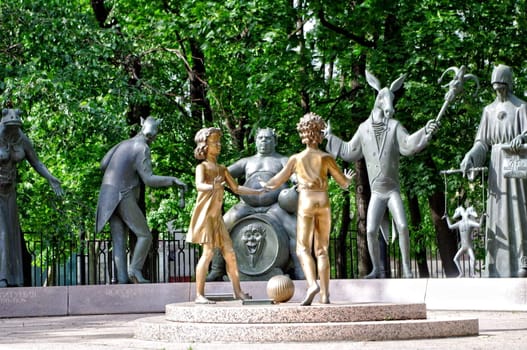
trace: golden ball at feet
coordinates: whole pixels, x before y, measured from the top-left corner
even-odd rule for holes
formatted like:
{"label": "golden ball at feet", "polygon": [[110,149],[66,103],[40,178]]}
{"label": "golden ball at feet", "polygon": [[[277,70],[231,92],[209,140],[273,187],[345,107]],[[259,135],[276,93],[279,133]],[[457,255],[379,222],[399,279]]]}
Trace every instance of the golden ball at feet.
{"label": "golden ball at feet", "polygon": [[295,288],[292,280],[286,275],[278,275],[273,277],[268,281],[267,286],[267,296],[271,299],[276,303],[281,303],[289,301],[293,297]]}

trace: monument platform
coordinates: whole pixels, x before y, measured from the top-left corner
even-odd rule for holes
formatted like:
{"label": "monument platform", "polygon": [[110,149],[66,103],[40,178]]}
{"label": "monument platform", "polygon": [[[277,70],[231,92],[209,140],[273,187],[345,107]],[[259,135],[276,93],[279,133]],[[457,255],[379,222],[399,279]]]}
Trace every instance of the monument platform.
{"label": "monument platform", "polygon": [[331,341],[346,341],[393,340],[472,336],[479,335],[479,324],[477,319],[427,319],[426,305],[422,303],[398,303],[316,304],[309,306],[301,306],[297,303],[288,303],[272,305],[244,305],[239,301],[225,301],[214,304],[198,305],[191,302],[170,304],[166,306],[165,316],[148,317],[136,320],[135,337],[142,340],[188,343],[235,342],[252,343],[314,342]]}
{"label": "monument platform", "polygon": [[[446,278],[442,279],[386,279],[368,280],[364,279],[344,280],[330,280],[331,301],[353,304],[376,303],[425,303],[428,310],[512,311],[527,311],[527,278],[503,278],[499,279],[469,278]],[[170,283],[146,284],[37,287],[0,288],[0,318],[18,317],[92,315],[98,314],[153,313],[163,313],[167,304],[192,302],[196,294],[194,282]],[[265,280],[252,282],[242,282],[242,288],[256,299],[267,299]],[[228,282],[207,282],[206,291],[221,294],[232,294],[232,284]],[[290,302],[299,304],[305,295],[306,281],[294,281],[295,293]]]}

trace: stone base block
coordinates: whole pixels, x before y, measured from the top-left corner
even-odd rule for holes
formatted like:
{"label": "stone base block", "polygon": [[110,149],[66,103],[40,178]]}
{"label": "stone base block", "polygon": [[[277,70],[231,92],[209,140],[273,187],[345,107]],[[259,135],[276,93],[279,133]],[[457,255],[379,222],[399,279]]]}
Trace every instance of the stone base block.
{"label": "stone base block", "polygon": [[135,333],[136,338],[144,340],[191,343],[228,343],[232,342],[253,343],[305,342],[332,341],[374,341],[469,336],[479,335],[479,323],[477,319],[435,319],[431,320],[426,318],[426,306],[422,304],[345,304],[313,305],[305,308],[297,304],[261,305],[245,306],[238,302],[229,302],[210,305],[193,305],[186,303],[167,305],[167,312],[165,316],[149,317],[138,320]]}
{"label": "stone base block", "polygon": [[66,288],[56,287],[20,287],[18,288],[0,288],[0,318],[7,317],[22,317],[45,316],[63,316],[68,314],[68,294]]}
{"label": "stone base block", "polygon": [[178,303],[166,305],[166,311],[165,316],[168,321],[194,323],[310,323],[343,322],[418,319],[426,319],[426,304],[418,304],[370,303],[360,304],[315,304],[308,307],[301,306],[297,303],[291,303],[271,305],[242,305],[242,301],[233,301],[214,304],[201,305],[193,303]]}

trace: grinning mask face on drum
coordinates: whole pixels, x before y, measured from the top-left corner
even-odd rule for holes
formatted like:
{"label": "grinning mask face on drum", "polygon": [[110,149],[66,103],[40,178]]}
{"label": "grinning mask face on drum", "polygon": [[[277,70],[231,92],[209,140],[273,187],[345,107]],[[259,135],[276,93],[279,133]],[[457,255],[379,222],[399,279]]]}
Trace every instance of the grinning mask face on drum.
{"label": "grinning mask face on drum", "polygon": [[265,241],[266,233],[265,228],[259,225],[251,224],[244,228],[241,234],[241,239],[247,249],[252,267],[254,267],[256,262],[261,254]]}

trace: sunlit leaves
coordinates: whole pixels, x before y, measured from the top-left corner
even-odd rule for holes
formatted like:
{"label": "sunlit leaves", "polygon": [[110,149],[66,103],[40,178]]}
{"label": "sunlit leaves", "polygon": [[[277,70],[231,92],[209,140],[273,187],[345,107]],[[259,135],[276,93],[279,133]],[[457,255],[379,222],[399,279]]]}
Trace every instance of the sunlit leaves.
{"label": "sunlit leaves", "polygon": [[[295,126],[302,113],[301,92],[309,98],[309,108],[331,121],[334,133],[349,140],[360,122],[368,119],[376,92],[363,80],[364,69],[368,68],[386,85],[402,74],[408,74],[403,90],[398,94],[395,117],[412,133],[438,114],[446,90],[436,81],[447,67],[464,65],[480,78],[481,88],[478,97],[471,97],[474,86],[467,82],[466,93],[449,106],[438,132],[422,155],[405,159],[401,171],[403,189],[411,187],[421,199],[442,186],[441,179],[423,160],[425,156],[431,157],[436,169],[455,168],[471,144],[483,106],[494,98],[488,82],[494,63],[508,63],[515,70],[517,95],[522,96],[527,87],[527,71],[523,49],[527,46],[525,1],[468,1],[454,0],[388,1],[376,0],[345,2],[311,1],[286,2],[277,0],[175,1],[105,0],[104,4],[109,11],[108,27],[102,28],[97,23],[89,0],[15,0],[0,2],[0,105],[11,103],[24,111],[24,129],[33,141],[42,160],[63,181],[67,195],[58,212],[49,204],[35,208],[34,203],[51,203],[49,185],[24,164],[20,168],[19,201],[24,229],[37,230],[39,225],[52,226],[59,215],[67,229],[91,228],[100,182],[99,160],[111,146],[137,132],[137,125],[127,125],[127,110],[135,104],[147,104],[154,116],[163,118],[161,133],[152,147],[155,172],[179,176],[192,188],[195,161],[192,156],[194,134],[201,125],[190,118],[189,78],[193,62],[189,41],[197,42],[204,55],[205,75],[202,80],[213,112],[213,123],[227,131],[240,128],[240,144],[226,131],[221,161],[228,165],[241,156],[252,154],[254,131],[259,127],[274,127],[279,137],[278,150],[288,155],[302,149]],[[178,194],[171,191],[147,190],[150,224],[160,230],[168,219],[178,217],[182,226],[192,209],[179,209],[173,204]],[[140,63],[140,73],[126,68],[134,58]],[[321,16],[340,31],[322,25]],[[339,189],[331,188],[332,196],[340,201]],[[190,192],[190,207],[195,193]]]}

